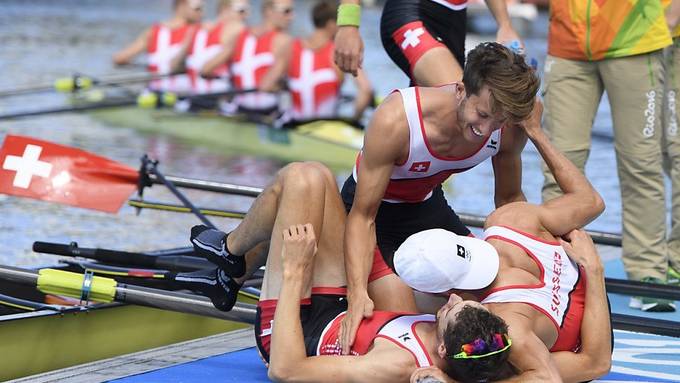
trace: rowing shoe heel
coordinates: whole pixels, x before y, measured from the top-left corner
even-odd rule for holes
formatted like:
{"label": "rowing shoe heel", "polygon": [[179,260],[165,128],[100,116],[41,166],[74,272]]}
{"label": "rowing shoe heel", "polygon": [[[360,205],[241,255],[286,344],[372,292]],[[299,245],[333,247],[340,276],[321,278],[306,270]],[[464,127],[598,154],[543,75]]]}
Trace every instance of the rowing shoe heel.
{"label": "rowing shoe heel", "polygon": [[238,292],[241,286],[228,276],[223,270],[216,268],[217,269],[201,270],[189,273],[178,273],[174,279],[182,287],[208,297],[216,308],[221,311],[230,311],[236,303]]}
{"label": "rowing shoe heel", "polygon": [[241,277],[245,274],[246,266],[244,256],[231,254],[227,249],[226,244],[227,234],[221,231],[210,228],[204,225],[196,225],[191,230],[191,235],[190,239],[194,247],[195,254],[206,259],[221,268],[226,274],[232,278],[237,278]]}

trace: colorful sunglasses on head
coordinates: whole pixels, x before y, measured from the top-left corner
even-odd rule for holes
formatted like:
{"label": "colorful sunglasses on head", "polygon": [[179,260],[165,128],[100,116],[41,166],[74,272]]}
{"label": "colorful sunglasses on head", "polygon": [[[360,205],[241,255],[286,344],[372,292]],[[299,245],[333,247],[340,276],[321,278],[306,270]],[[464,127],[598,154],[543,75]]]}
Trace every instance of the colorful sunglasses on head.
{"label": "colorful sunglasses on head", "polygon": [[[477,359],[499,354],[509,349],[512,344],[511,339],[505,334],[495,333],[492,341],[489,345],[483,339],[479,338],[474,341],[461,346],[461,352],[460,352],[450,357],[454,359]],[[488,351],[485,353],[481,352]]]}

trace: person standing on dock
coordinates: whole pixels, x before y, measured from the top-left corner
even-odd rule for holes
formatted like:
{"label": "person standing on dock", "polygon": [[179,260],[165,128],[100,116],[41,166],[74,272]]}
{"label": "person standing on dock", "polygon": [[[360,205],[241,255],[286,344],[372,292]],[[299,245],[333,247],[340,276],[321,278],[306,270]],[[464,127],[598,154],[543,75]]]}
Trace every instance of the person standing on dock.
{"label": "person standing on dock", "polygon": [[[662,166],[662,132],[661,117],[663,85],[662,50],[671,44],[671,38],[664,16],[662,0],[632,0],[628,1],[606,0],[597,2],[567,1],[551,1],[548,41],[548,56],[545,63],[544,99],[546,108],[545,127],[552,141],[582,172],[589,154],[592,124],[602,95],[606,90],[610,103],[614,129],[614,140],[623,209],[623,262],[629,279],[657,283],[665,283],[669,260],[669,249],[666,239],[665,187]],[[674,303],[667,300],[633,297],[629,306],[646,311],[675,311]],[[548,168],[544,166],[543,201],[552,199],[561,192]]]}
{"label": "person standing on dock", "polygon": [[221,52],[201,67],[201,75],[209,77],[214,70],[227,62],[230,72],[232,84],[235,90],[257,90],[259,91],[237,96],[234,100],[237,110],[248,113],[268,114],[279,110],[279,96],[272,93],[281,90],[283,81],[287,71],[292,45],[292,39],[287,31],[293,19],[294,11],[292,0],[262,0],[262,21],[260,25],[253,27],[244,27],[236,34],[224,41]]}
{"label": "person standing on dock", "polygon": [[[114,54],[113,59],[114,64],[119,65],[129,64],[137,56],[142,53],[147,52],[148,70],[151,74],[168,75],[172,73],[172,61],[180,51],[183,43],[188,36],[194,33],[202,18],[204,4],[202,0],[174,0],[174,14],[171,19],[153,25],[142,33],[131,43],[121,50]],[[153,90],[158,90],[178,92],[185,92],[190,90],[189,77],[184,73],[152,81],[149,86]]]}
{"label": "person standing on dock", "polygon": [[[383,9],[380,26],[381,37],[384,48],[392,60],[411,80],[411,85],[430,86],[437,86],[454,83],[462,78],[465,59],[466,16],[467,0],[387,0]],[[362,66],[363,56],[363,43],[359,31],[361,9],[359,0],[342,0],[338,12],[338,24],[339,28],[335,41],[335,62],[344,71],[356,75]],[[505,0],[485,0],[498,25],[496,41],[503,44],[509,44],[515,41],[521,47],[519,36],[512,27]]]}
{"label": "person standing on dock", "polygon": [[[333,63],[334,37],[337,31],[336,16],[336,1],[324,0],[317,3],[313,8],[311,13],[314,31],[309,37],[296,39],[293,43],[291,59],[288,69],[288,86],[292,99],[291,117],[296,120],[337,117],[340,98],[340,89],[344,80],[342,71]],[[354,78],[357,91],[354,103],[354,120],[359,120],[370,103],[372,96],[371,85],[363,70],[359,70]]]}
{"label": "person standing on dock", "polygon": [[671,180],[672,191],[671,196],[671,229],[668,239],[668,246],[669,264],[667,276],[667,283],[680,287],[680,137],[678,130],[677,108],[680,101],[680,0],[666,0],[667,4],[666,13],[666,20],[673,39],[673,44],[666,48],[665,67],[666,88],[664,96],[663,137],[662,141],[664,156],[664,171]]}

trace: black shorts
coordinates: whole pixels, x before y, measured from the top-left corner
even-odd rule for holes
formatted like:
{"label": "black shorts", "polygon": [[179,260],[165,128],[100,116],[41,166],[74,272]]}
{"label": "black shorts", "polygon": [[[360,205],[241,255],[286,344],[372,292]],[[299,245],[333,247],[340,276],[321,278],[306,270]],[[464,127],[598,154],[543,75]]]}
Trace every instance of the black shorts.
{"label": "black shorts", "polygon": [[[310,299],[305,302],[303,301],[300,308],[300,315],[304,340],[307,356],[315,356],[317,347],[324,329],[327,325],[341,313],[347,310],[347,300],[342,289],[343,293],[316,294],[313,292]],[[257,347],[260,354],[267,364],[269,363],[270,355],[271,328],[273,321],[276,308],[276,300],[258,302],[254,328]],[[336,288],[331,288],[331,290],[341,290]]]}
{"label": "black shorts", "polygon": [[[403,242],[411,235],[424,230],[439,228],[453,232],[459,235],[468,236],[471,232],[461,221],[455,212],[446,202],[441,185],[434,189],[431,197],[423,202],[413,203],[399,203],[381,202],[375,219],[377,243],[386,264],[394,271],[393,259],[394,253]],[[348,213],[353,203],[356,186],[354,178],[350,175],[342,187],[341,195]]]}
{"label": "black shorts", "polygon": [[[422,54],[433,47],[440,44],[449,49],[462,68],[465,61],[466,9],[460,10],[453,10],[429,0],[387,0],[382,13],[380,29],[382,43],[387,53],[393,61],[411,80],[411,85],[415,85],[412,73],[413,67]],[[403,44],[397,43],[405,38],[401,34],[408,25],[419,27],[419,21],[426,30],[424,35],[420,35],[419,39],[423,42],[423,46],[416,49],[402,48]]]}

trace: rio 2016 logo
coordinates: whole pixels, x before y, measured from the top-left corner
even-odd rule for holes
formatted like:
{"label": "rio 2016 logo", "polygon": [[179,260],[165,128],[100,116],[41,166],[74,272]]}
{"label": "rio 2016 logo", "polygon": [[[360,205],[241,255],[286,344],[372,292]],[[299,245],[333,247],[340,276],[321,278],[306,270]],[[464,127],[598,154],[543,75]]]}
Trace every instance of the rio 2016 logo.
{"label": "rio 2016 logo", "polygon": [[656,103],[655,101],[656,91],[652,90],[646,93],[647,101],[647,107],[644,112],[645,120],[645,127],[642,132],[644,137],[649,138],[654,135],[655,127],[655,116]]}

